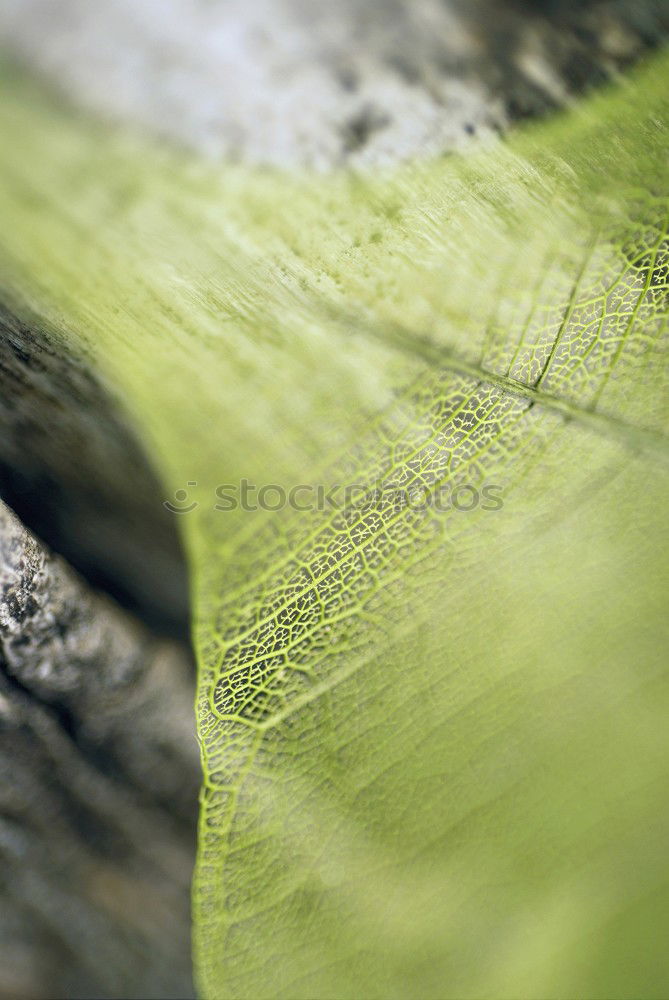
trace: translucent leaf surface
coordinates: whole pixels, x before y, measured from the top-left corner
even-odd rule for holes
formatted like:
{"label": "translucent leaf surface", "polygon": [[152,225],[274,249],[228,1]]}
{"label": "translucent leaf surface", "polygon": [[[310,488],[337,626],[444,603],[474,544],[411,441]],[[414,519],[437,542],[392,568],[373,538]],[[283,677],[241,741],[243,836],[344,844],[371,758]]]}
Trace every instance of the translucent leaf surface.
{"label": "translucent leaf surface", "polygon": [[[381,175],[300,176],[204,164],[78,120],[8,73],[2,112],[0,250],[7,298],[94,359],[135,418],[164,474],[167,497],[183,487],[197,507],[180,518],[192,561],[194,626],[200,673],[197,715],[205,771],[194,895],[196,960],[202,994],[209,997],[663,997],[669,989],[667,608],[667,158],[668,60],[664,55],[630,82],[476,157],[415,164]],[[216,487],[245,480],[257,486],[358,484],[350,503],[317,510],[217,510]]]}

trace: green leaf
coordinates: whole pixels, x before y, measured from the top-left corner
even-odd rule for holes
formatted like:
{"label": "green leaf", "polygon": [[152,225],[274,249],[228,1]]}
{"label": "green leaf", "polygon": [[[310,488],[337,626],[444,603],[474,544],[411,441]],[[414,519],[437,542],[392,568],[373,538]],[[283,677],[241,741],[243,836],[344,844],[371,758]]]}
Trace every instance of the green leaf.
{"label": "green leaf", "polygon": [[[180,519],[192,563],[194,629],[200,672],[197,711],[205,775],[194,891],[195,953],[201,990],[206,997],[664,997],[669,989],[667,636],[668,526],[667,127],[669,60],[664,54],[629,82],[476,157],[417,163],[381,174],[312,176],[206,164],[76,119],[7,71],[2,126],[1,257],[8,301],[54,325],[106,374],[161,465],[168,493],[187,487],[198,508]],[[245,479],[257,486],[360,484],[357,499],[340,510],[217,511],[216,487]],[[457,486],[462,508],[478,495],[474,509],[437,509]]]}

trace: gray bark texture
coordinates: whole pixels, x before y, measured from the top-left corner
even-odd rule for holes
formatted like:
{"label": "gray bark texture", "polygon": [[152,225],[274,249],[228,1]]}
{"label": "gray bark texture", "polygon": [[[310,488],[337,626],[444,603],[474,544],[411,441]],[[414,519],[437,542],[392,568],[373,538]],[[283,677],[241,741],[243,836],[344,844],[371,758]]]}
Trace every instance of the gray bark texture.
{"label": "gray bark texture", "polygon": [[194,823],[199,772],[192,717],[193,677],[190,659],[179,644],[157,638],[107,598],[92,591],[61,559],[53,555],[0,503],[0,824],[0,935],[3,953],[0,994],[14,998],[75,996],[184,997],[191,994],[189,951],[189,883],[194,847]]}
{"label": "gray bark texture", "polygon": [[[199,769],[193,717],[194,671],[187,643],[187,592],[184,562],[174,523],[162,508],[161,486],[139,438],[85,356],[73,356],[63,332],[52,328],[0,291],[0,497],[0,639],[0,998],[191,996],[189,886],[194,855]],[[515,119],[560,108],[589,86],[611,77],[668,35],[667,0],[591,0],[343,0],[337,5],[318,0],[5,0],[0,5],[0,39],[11,56],[86,111],[180,143],[214,158],[330,169],[343,165],[365,169],[418,154],[438,155],[497,138]]]}

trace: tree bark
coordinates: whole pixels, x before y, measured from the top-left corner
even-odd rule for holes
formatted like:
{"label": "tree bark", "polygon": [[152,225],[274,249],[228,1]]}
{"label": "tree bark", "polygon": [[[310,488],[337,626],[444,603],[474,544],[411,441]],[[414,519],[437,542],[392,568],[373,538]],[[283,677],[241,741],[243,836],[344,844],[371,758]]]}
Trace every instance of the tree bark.
{"label": "tree bark", "polygon": [[158,638],[105,597],[94,592],[57,557],[51,554],[0,504],[0,761],[4,772],[0,792],[0,849],[3,859],[0,887],[0,938],[4,944],[0,992],[8,997],[188,997],[191,993],[189,946],[189,882],[192,865],[199,767],[192,716],[193,672],[188,654],[179,643]]}

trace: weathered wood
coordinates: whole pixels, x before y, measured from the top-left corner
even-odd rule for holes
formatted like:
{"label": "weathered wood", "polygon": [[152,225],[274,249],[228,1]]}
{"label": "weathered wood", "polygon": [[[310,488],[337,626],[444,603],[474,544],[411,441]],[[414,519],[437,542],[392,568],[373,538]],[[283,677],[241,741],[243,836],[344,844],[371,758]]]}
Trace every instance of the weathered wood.
{"label": "weathered wood", "polygon": [[192,864],[199,767],[192,718],[193,674],[188,655],[179,644],[157,639],[105,597],[95,594],[59,558],[49,554],[4,506],[0,506],[0,767],[0,851],[2,855],[0,922],[3,955],[0,992],[15,997],[110,996],[187,996],[191,993],[189,947],[189,883]]}

